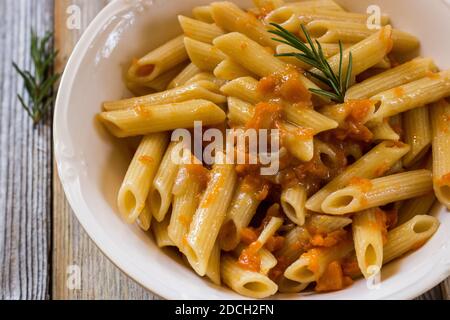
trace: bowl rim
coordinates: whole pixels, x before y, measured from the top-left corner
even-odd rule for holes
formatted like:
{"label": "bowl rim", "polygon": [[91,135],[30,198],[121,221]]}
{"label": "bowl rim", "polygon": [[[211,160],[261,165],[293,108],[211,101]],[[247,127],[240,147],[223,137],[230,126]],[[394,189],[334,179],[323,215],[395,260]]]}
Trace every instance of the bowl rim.
{"label": "bowl rim", "polygon": [[[57,147],[66,132],[62,126],[64,115],[68,108],[73,83],[75,82],[78,68],[91,44],[107,23],[111,16],[130,5],[130,1],[120,0],[113,0],[102,9],[90,23],[83,33],[72,52],[67,62],[59,87],[55,103],[53,122],[53,141],[55,161],[59,178],[69,205],[86,233],[96,246],[119,270],[149,291],[165,299],[187,299],[185,295],[167,286],[156,277],[148,277],[144,280],[139,267],[130,260],[109,238],[101,228],[97,227],[98,223],[92,216],[92,212],[70,183],[64,178],[60,164],[63,157],[61,150]],[[422,294],[435,286],[450,276],[450,253],[443,256],[432,265],[433,272],[429,272],[415,283],[411,283],[400,290],[380,298],[381,299],[412,299]],[[450,242],[446,252],[450,250]],[[446,257],[445,262],[440,261]]]}

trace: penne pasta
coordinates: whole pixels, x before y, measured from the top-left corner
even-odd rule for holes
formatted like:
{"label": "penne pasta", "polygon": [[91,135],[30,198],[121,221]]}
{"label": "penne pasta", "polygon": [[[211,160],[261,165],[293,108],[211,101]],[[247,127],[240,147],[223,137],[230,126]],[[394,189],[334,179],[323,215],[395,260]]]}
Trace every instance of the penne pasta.
{"label": "penne pasta", "polygon": [[391,142],[382,142],[361,158],[350,166],[315,194],[308,199],[306,203],[306,208],[315,212],[323,212],[321,208],[322,202],[333,192],[348,185],[351,180],[356,177],[368,179],[383,175],[388,170],[409,151],[409,146],[402,144],[398,144]]}
{"label": "penne pasta", "polygon": [[[358,23],[347,21],[325,20],[316,20],[307,24],[306,28],[309,32],[312,38],[314,38],[322,43],[337,43],[340,41],[344,43],[356,43],[361,41],[378,31],[375,30],[371,30],[367,28],[367,23]],[[393,46],[392,50],[395,52],[406,52],[414,50],[419,47],[419,42],[417,38],[410,34],[393,28],[392,33]]]}
{"label": "penne pasta", "polygon": [[404,140],[411,148],[407,155],[403,158],[403,165],[408,168],[423,159],[431,146],[432,135],[431,132],[431,125],[428,110],[428,106],[424,106],[407,111],[403,115]]}
{"label": "penne pasta", "polygon": [[305,223],[306,211],[305,204],[307,196],[306,190],[303,186],[297,185],[292,187],[284,189],[281,194],[280,202],[284,212],[289,219],[291,221],[300,226],[301,226]]}
{"label": "penne pasta", "polygon": [[331,262],[339,260],[343,258],[353,251],[353,245],[351,241],[344,241],[336,246],[328,248],[314,248],[301,255],[300,258],[290,265],[286,270],[284,274],[286,278],[299,283],[309,283],[318,280],[323,274],[328,266]]}
{"label": "penne pasta", "polygon": [[193,173],[199,171],[207,172],[200,164],[194,164],[191,166],[197,166],[197,170],[193,172],[189,171],[190,166],[181,166],[178,171],[172,191],[173,195],[171,219],[168,228],[168,234],[169,236],[181,252],[186,252],[187,241],[186,241],[192,219],[199,205],[199,199],[198,195],[201,194],[203,188],[201,178]]}
{"label": "penne pasta", "polygon": [[221,273],[220,269],[221,251],[219,246],[217,242],[216,242],[213,248],[211,255],[209,259],[208,266],[206,272],[206,276],[215,284],[220,286],[221,284]]}
{"label": "penne pasta", "polygon": [[165,72],[175,67],[188,59],[188,57],[183,40],[183,36],[180,36],[170,41],[158,48],[152,51],[140,59],[134,62],[129,69],[127,75],[127,80],[131,82],[142,84],[149,82]]}
{"label": "penne pasta", "polygon": [[152,230],[158,247],[163,248],[161,247],[175,246],[174,242],[171,239],[168,234],[168,227],[170,220],[170,216],[167,216],[164,220],[160,222],[156,221],[151,225]]}
{"label": "penne pasta", "polygon": [[165,217],[172,201],[172,189],[179,167],[179,165],[172,160],[172,154],[176,149],[178,142],[171,142],[168,147],[165,153],[155,177],[149,192],[148,201],[151,212],[156,221],[161,222]]}
{"label": "penne pasta", "polygon": [[[287,65],[283,62],[275,57],[259,44],[242,34],[241,33],[233,32],[219,37],[214,40],[214,45],[231,58],[248,70],[261,77],[267,76],[278,72],[287,68]],[[302,75],[299,76],[306,88],[319,88],[308,79]]]}
{"label": "penne pasta", "polygon": [[230,204],[226,217],[219,236],[219,240],[220,246],[223,250],[228,251],[232,250],[237,246],[240,241],[243,228],[247,227],[254,215],[261,201],[260,197],[257,193],[253,185],[249,180],[245,178],[239,182]]}
{"label": "penne pasta", "polygon": [[114,135],[118,137],[124,137],[148,134],[154,132],[168,131],[173,129],[182,128],[192,128],[195,121],[203,121],[203,125],[210,125],[222,123],[225,120],[226,116],[222,109],[210,101],[204,100],[191,100],[186,102],[140,107],[136,107],[131,109],[103,112],[100,115],[100,119],[110,131]]}
{"label": "penne pasta", "polygon": [[358,265],[365,278],[368,278],[374,275],[374,272],[378,272],[381,270],[383,259],[383,237],[382,233],[384,224],[381,211],[377,208],[372,208],[359,213],[354,216],[352,224],[353,237]]}
{"label": "penne pasta", "polygon": [[257,42],[262,46],[268,47],[275,49],[278,43],[272,39],[272,35],[267,32],[265,26],[258,20],[241,9],[236,4],[226,1],[221,2],[215,2],[211,4],[213,18],[216,24],[223,29],[229,32],[238,32]]}
{"label": "penne pasta", "polygon": [[327,234],[337,230],[343,229],[343,228],[352,223],[352,219],[347,217],[336,216],[332,216],[320,214],[310,214],[307,218],[305,224],[305,228],[312,231],[314,233],[323,234]]}
{"label": "penne pasta", "polygon": [[398,114],[431,103],[435,102],[450,95],[450,70],[431,75],[423,78],[389,90],[379,93],[369,99],[379,101],[379,105],[376,111],[368,118],[369,124],[377,123],[381,122],[384,118]]}
{"label": "penne pasta", "polygon": [[236,263],[238,262],[228,255],[223,255],[221,262],[221,273],[223,282],[232,289],[242,295],[253,298],[264,298],[275,294],[278,288],[276,284],[267,276],[260,273],[244,269]]}
{"label": "penne pasta", "polygon": [[191,62],[177,75],[172,80],[169,84],[168,83],[167,89],[172,89],[183,85],[187,83],[187,81],[191,79],[202,71],[198,68]]}
{"label": "penne pasta", "polygon": [[[126,222],[130,223],[134,223],[144,209],[148,195],[151,183],[157,171],[167,145],[169,140],[168,133],[156,133],[145,136],[140,143],[138,148],[130,164],[120,189],[118,197],[118,206],[119,210]],[[149,211],[147,207],[145,216],[142,217],[144,226],[149,226],[151,218],[147,215]]]}
{"label": "penne pasta", "polygon": [[417,215],[424,215],[428,214],[436,200],[436,195],[432,192],[429,193],[422,196],[410,199],[403,202],[399,209],[398,214],[398,226],[410,220]]}
{"label": "penne pasta", "polygon": [[383,249],[383,265],[403,255],[409,251],[416,249],[425,243],[436,231],[439,225],[439,221],[434,217],[426,215],[417,215],[407,222],[389,231],[387,235],[387,241]]}
{"label": "penne pasta", "polygon": [[240,77],[244,77],[248,76],[253,77],[254,75],[249,71],[244,68],[230,59],[224,59],[214,70],[214,74],[217,78],[225,80],[233,80]]}
{"label": "penne pasta", "polygon": [[185,36],[184,41],[185,46],[188,55],[193,64],[198,68],[203,71],[208,71],[212,72],[217,66],[221,62],[226,58],[225,54],[215,47],[209,44],[186,37]]}
{"label": "penne pasta", "polygon": [[[378,124],[371,128],[371,130],[373,134],[373,140],[378,141],[387,140],[398,141],[400,140],[400,136],[394,129],[389,122],[390,121],[382,121],[384,122]],[[405,142],[409,143],[409,140]]]}
{"label": "penne pasta", "polygon": [[202,81],[195,82],[157,93],[144,96],[115,101],[106,102],[102,105],[105,111],[109,111],[120,110],[129,108],[142,107],[172,103],[184,102],[185,101],[197,99],[203,99],[208,100],[217,104],[223,103],[227,100],[224,96],[218,93],[218,86],[209,81],[201,80]]}
{"label": "penne pasta", "polygon": [[[376,33],[350,47],[343,51],[343,70],[347,70],[350,52],[353,59],[352,76],[355,76],[375,65],[383,59],[392,49],[392,29],[390,26],[386,26]],[[327,60],[334,73],[337,74],[340,64],[340,53],[328,59]],[[314,67],[311,72],[320,74],[320,72]]]}
{"label": "penne pasta", "polygon": [[450,164],[448,155],[450,154],[450,104],[445,100],[440,100],[440,101],[432,105],[430,110],[431,114],[433,145],[432,151],[433,153],[433,181],[434,191],[438,200],[448,208],[450,208]]}
{"label": "penne pasta", "polygon": [[201,6],[195,7],[192,11],[193,17],[198,20],[207,23],[214,23],[214,20],[212,16],[212,10],[211,6],[207,5],[203,6]]}
{"label": "penne pasta", "polygon": [[361,83],[356,84],[349,89],[346,94],[346,100],[365,99],[373,96],[379,93],[402,85],[422,78],[431,73],[436,71],[437,69],[433,62],[433,60],[429,58],[417,58],[391,69],[369,78]]}
{"label": "penne pasta", "polygon": [[321,206],[322,211],[329,214],[335,214],[339,215],[349,213],[357,212],[366,209],[384,205],[397,201],[408,199],[426,194],[432,190],[432,179],[430,170],[417,170],[396,174],[371,180],[367,180],[367,185],[351,185],[330,194],[323,202]]}
{"label": "penne pasta", "polygon": [[[337,21],[350,22],[363,24],[367,23],[368,15],[356,13],[347,12],[338,9],[330,10],[330,8],[313,8],[315,7],[306,8],[301,6],[287,5],[274,10],[266,16],[264,20],[267,24],[272,23],[276,23],[291,32],[298,32],[301,28],[301,24],[306,25],[316,20]],[[383,15],[381,18],[381,24],[385,25],[389,23],[389,18]]]}
{"label": "penne pasta", "polygon": [[178,19],[185,36],[186,37],[199,41],[207,43],[211,43],[217,37],[224,34],[224,31],[220,28],[217,25],[203,22],[202,21],[179,15]]}
{"label": "penne pasta", "polygon": [[206,190],[201,199],[199,206],[194,215],[187,238],[188,245],[185,253],[189,262],[193,268],[199,275],[203,276],[206,271],[208,261],[215,242],[226,215],[226,211],[231,201],[236,181],[236,175],[233,165],[215,165],[211,173],[211,177]]}

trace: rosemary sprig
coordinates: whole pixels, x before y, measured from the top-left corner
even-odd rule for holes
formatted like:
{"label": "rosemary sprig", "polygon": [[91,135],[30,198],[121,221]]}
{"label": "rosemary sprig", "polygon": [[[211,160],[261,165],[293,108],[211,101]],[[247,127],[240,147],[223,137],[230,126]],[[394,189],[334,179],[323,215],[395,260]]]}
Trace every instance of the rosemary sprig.
{"label": "rosemary sprig", "polygon": [[291,52],[293,53],[277,54],[275,56],[294,57],[315,68],[323,73],[321,74],[306,71],[310,76],[327,85],[332,91],[328,91],[320,89],[308,89],[313,93],[320,96],[328,98],[339,103],[343,103],[344,101],[345,94],[350,84],[353,64],[351,51],[350,53],[347,70],[345,76],[343,74],[343,50],[342,43],[339,41],[340,57],[338,74],[334,73],[323,52],[321,44],[316,40],[316,46],[313,42],[306,28],[302,24],[301,27],[306,37],[307,42],[310,46],[310,48],[293,34],[277,24],[273,23],[270,24],[277,29],[268,31],[280,37],[281,38],[273,38],[273,40],[286,44],[300,51],[301,53]]}
{"label": "rosemary sprig", "polygon": [[53,50],[52,45],[53,33],[48,32],[41,38],[38,37],[34,30],[31,30],[31,39],[30,52],[35,71],[21,70],[15,62],[11,64],[24,81],[25,88],[29,96],[29,103],[27,104],[23,96],[16,94],[22,106],[33,120],[34,124],[38,123],[47,112],[51,109],[54,99],[53,85],[58,81],[60,74],[53,74],[53,66],[58,52]]}

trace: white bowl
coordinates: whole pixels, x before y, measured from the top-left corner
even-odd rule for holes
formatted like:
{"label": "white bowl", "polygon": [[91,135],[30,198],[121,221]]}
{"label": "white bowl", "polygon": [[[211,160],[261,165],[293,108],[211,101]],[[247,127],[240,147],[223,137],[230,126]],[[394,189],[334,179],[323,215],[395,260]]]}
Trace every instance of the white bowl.
{"label": "white bowl", "polygon": [[[226,288],[219,287],[200,277],[173,257],[156,247],[151,238],[137,227],[123,222],[116,207],[116,195],[130,159],[127,151],[117,140],[110,137],[94,119],[103,101],[122,98],[129,95],[122,81],[122,73],[133,57],[138,57],[181,32],[176,19],[178,14],[190,14],[192,7],[213,1],[203,0],[164,0],[134,1],[116,0],[111,3],[96,17],[82,37],[70,59],[63,77],[57,100],[54,121],[55,156],[59,173],[68,201],[85,230],[102,251],[126,274],[148,289],[163,297],[173,299],[243,299],[239,295]],[[441,207],[436,206],[432,212],[442,222],[439,230],[420,250],[388,265],[383,269],[381,287],[376,290],[368,290],[363,280],[342,291],[324,294],[298,295],[278,295],[274,298],[299,299],[408,299],[416,297],[436,285],[450,275],[450,214]],[[450,68],[450,44],[442,35],[450,29],[450,1],[400,0],[337,0],[348,9],[364,12],[369,4],[378,4],[383,12],[390,15],[395,26],[418,36],[422,42],[422,54],[433,57],[441,68]],[[251,5],[249,1],[234,1],[244,7]]]}

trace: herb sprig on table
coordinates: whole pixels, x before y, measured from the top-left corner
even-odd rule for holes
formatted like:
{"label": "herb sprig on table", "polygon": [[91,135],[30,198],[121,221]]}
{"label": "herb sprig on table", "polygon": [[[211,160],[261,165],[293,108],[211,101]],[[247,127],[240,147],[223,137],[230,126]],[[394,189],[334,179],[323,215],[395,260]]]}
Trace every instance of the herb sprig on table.
{"label": "herb sprig on table", "polygon": [[30,54],[34,67],[32,71],[20,69],[14,61],[12,65],[24,81],[25,88],[29,96],[28,103],[25,102],[25,98],[18,94],[17,96],[21,104],[36,125],[51,109],[54,101],[54,94],[53,87],[60,77],[60,74],[54,74],[53,69],[54,63],[57,56],[58,52],[53,50],[52,44],[53,40],[53,33],[48,32],[41,38],[31,29],[31,35]]}
{"label": "herb sprig on table", "polygon": [[329,87],[333,91],[328,91],[320,89],[308,89],[313,93],[320,96],[325,97],[339,103],[344,103],[345,94],[350,85],[353,63],[352,55],[350,51],[347,70],[345,76],[343,69],[343,46],[339,40],[340,57],[338,74],[335,74],[324,54],[321,44],[316,40],[314,44],[308,31],[302,24],[301,26],[302,30],[305,35],[309,47],[304,43],[295,35],[276,23],[270,23],[277,29],[268,31],[280,37],[272,40],[286,44],[300,51],[296,52],[280,54],[276,54],[276,56],[283,57],[294,57],[311,66],[319,70],[322,74],[305,71],[312,77],[313,77]]}

